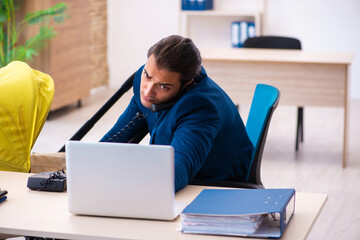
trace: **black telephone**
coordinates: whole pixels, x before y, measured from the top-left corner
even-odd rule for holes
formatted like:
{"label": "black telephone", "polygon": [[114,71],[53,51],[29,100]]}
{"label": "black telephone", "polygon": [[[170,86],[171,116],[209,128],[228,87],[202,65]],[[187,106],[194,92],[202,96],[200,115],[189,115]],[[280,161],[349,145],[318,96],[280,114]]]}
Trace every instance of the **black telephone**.
{"label": "black telephone", "polygon": [[66,190],[66,174],[64,169],[54,172],[45,172],[33,175],[28,178],[27,187],[32,190],[46,191],[57,192],[62,192]]}

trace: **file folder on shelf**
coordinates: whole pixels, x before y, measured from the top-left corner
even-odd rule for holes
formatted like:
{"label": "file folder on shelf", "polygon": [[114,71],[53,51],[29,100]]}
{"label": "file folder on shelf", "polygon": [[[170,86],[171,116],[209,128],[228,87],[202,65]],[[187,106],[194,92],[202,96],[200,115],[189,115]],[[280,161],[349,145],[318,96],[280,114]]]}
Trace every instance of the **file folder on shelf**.
{"label": "file folder on shelf", "polygon": [[209,10],[213,9],[213,0],[181,0],[181,9],[184,10],[201,11],[205,10]]}
{"label": "file folder on shelf", "polygon": [[240,48],[243,47],[243,44],[247,38],[255,37],[256,35],[255,28],[255,24],[254,22],[244,21],[236,21],[231,23],[231,43],[232,47],[236,48]]}
{"label": "file folder on shelf", "polygon": [[295,189],[204,189],[181,213],[181,231],[184,233],[222,235],[270,238],[280,238],[285,230],[295,210]]}

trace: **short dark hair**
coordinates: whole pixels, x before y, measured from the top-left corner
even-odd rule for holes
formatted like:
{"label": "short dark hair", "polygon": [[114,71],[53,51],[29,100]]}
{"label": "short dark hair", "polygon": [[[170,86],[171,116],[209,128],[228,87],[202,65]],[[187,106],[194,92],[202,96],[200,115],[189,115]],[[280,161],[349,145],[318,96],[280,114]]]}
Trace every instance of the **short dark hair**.
{"label": "short dark hair", "polygon": [[172,35],[162,39],[151,47],[148,51],[147,55],[148,59],[153,53],[157,64],[160,69],[162,68],[172,72],[176,72],[180,73],[180,82],[184,84],[192,80],[195,76],[199,74],[201,70],[201,58],[199,50],[195,45],[191,39],[187,38],[177,35]]}

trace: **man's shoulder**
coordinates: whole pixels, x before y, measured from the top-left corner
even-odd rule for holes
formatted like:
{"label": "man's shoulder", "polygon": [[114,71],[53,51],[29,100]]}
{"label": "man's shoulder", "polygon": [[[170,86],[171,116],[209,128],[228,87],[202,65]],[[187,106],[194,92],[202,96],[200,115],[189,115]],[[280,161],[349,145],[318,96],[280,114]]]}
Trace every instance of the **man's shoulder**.
{"label": "man's shoulder", "polygon": [[196,82],[194,87],[193,87],[188,91],[184,95],[185,98],[203,99],[204,101],[209,99],[215,101],[221,101],[221,100],[217,98],[222,98],[225,92],[210,78],[207,76],[201,80],[201,81],[197,83]]}
{"label": "man's shoulder", "polygon": [[215,110],[218,108],[218,104],[222,102],[222,97],[220,91],[207,79],[203,79],[203,81],[192,88],[182,95],[176,103],[174,107],[178,110],[175,111],[181,112],[186,111],[184,112],[201,111],[213,109]]}
{"label": "man's shoulder", "polygon": [[177,106],[181,109],[186,109],[190,111],[198,109],[201,110],[208,111],[211,109],[216,112],[222,112],[226,109],[233,112],[235,105],[227,94],[210,78],[206,77],[192,88],[185,93],[178,101]]}

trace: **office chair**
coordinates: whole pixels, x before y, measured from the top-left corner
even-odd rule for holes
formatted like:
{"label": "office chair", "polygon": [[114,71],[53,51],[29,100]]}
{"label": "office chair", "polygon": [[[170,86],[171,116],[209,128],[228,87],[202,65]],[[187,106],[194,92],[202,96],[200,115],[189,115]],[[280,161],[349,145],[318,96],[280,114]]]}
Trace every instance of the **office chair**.
{"label": "office chair", "polygon": [[251,161],[249,169],[247,173],[245,181],[228,180],[211,183],[202,181],[197,179],[195,179],[189,184],[196,185],[242,188],[264,188],[261,179],[261,162],[269,126],[272,115],[278,104],[280,97],[280,93],[278,89],[272,86],[263,84],[258,84],[256,87],[247,121],[246,128],[247,133],[254,147],[254,152]]}
{"label": "office chair", "polygon": [[48,75],[30,68],[27,64],[19,61],[15,61],[10,63],[6,66],[0,69],[0,124],[1,128],[0,135],[0,170],[5,171],[30,172],[30,152],[46,120],[54,95],[54,83],[51,77]]}
{"label": "office chair", "polygon": [[[246,48],[259,48],[280,49],[290,49],[301,50],[301,43],[298,39],[286,37],[274,36],[260,36],[258,37],[249,38],[244,42],[243,47]],[[295,150],[298,151],[300,141],[303,142],[303,137],[304,133],[303,126],[303,107],[299,106],[301,107],[298,107],[297,116],[296,139],[295,146]]]}

